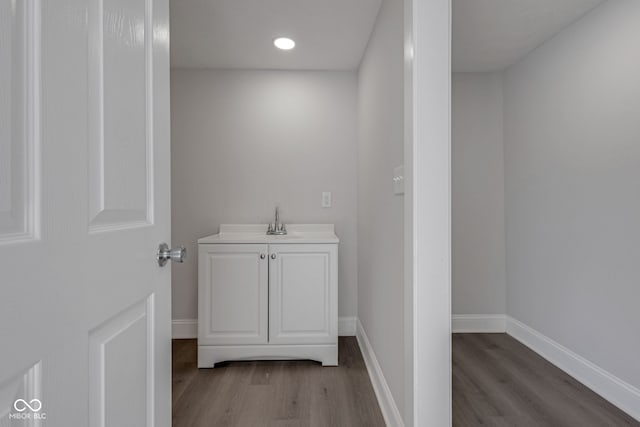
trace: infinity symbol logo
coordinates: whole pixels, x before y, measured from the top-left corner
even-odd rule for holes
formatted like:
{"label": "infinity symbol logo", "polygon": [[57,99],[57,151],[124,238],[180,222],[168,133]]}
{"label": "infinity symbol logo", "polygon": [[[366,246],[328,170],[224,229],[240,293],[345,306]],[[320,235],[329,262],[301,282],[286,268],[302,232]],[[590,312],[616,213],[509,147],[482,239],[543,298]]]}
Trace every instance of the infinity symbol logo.
{"label": "infinity symbol logo", "polygon": [[17,399],[14,403],[14,409],[19,412],[24,412],[27,408],[34,412],[39,412],[42,407],[42,402],[38,399],[33,399],[29,402],[23,399]]}

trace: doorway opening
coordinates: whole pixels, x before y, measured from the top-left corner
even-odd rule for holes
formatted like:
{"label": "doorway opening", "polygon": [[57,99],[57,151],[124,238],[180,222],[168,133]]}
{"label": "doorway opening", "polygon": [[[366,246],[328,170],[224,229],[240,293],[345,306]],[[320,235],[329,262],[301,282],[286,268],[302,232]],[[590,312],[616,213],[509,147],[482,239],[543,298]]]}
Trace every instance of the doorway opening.
{"label": "doorway opening", "polygon": [[640,161],[638,113],[640,109],[640,82],[634,77],[640,70],[640,56],[631,40],[638,38],[639,3],[592,0],[559,2],[538,0],[521,2],[453,0],[452,93],[452,248],[453,425],[462,426],[484,423],[572,425],[637,425],[640,415],[640,373],[635,362],[624,355],[640,352],[639,342],[627,340],[628,334],[637,333],[635,308],[626,302],[638,296],[637,286],[630,286],[640,272],[630,254],[635,252],[635,238],[640,232],[634,213],[640,209],[640,200],[630,186]]}
{"label": "doorway opening", "polygon": [[[233,425],[286,421],[310,425],[382,425],[404,408],[404,285],[403,281],[404,203],[401,186],[404,143],[403,126],[403,69],[404,5],[402,1],[362,0],[301,1],[219,0],[204,2],[178,0],[171,2],[172,104],[172,239],[184,243],[192,256],[173,270],[174,372],[174,426],[223,421]],[[204,294],[202,276],[214,277],[232,255],[202,251],[203,237],[215,235],[235,224],[264,227],[279,221],[287,227],[289,237],[272,237],[287,242],[288,259],[275,250],[277,239],[249,249],[237,240],[224,248],[234,251],[233,260],[246,278],[229,288],[212,282]],[[295,228],[304,225],[331,225],[338,239],[335,265],[330,255],[325,275],[324,255],[310,256],[312,246],[327,242],[303,242],[305,253],[293,253]],[[309,361],[275,361],[284,347],[322,346],[325,329],[338,342],[338,367],[323,367],[316,363],[335,364],[310,352]],[[198,345],[226,346],[231,355],[212,369],[197,369]],[[380,392],[371,382],[372,360],[385,372],[394,412],[379,406]],[[336,274],[337,294],[319,292],[322,277]],[[263,268],[263,280],[248,273]],[[282,345],[279,350],[258,345]],[[316,309],[325,300],[327,311]],[[274,274],[274,268],[282,268],[283,275]],[[288,286],[295,278],[301,286]],[[273,217],[277,206],[280,219]]]}

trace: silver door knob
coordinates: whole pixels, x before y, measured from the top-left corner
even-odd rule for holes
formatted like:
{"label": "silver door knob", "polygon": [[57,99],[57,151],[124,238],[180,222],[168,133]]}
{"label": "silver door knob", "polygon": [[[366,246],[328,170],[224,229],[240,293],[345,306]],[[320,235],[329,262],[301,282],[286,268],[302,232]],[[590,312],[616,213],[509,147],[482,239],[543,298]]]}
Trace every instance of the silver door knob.
{"label": "silver door knob", "polygon": [[263,253],[261,254],[260,255],[260,259],[265,259],[266,255]]}
{"label": "silver door knob", "polygon": [[271,259],[276,259],[276,254],[274,253],[272,254],[271,255]]}
{"label": "silver door knob", "polygon": [[169,260],[176,262],[182,263],[186,257],[186,248],[183,246],[176,248],[170,249],[166,243],[161,243],[158,248],[157,257],[157,261],[159,266],[164,267]]}

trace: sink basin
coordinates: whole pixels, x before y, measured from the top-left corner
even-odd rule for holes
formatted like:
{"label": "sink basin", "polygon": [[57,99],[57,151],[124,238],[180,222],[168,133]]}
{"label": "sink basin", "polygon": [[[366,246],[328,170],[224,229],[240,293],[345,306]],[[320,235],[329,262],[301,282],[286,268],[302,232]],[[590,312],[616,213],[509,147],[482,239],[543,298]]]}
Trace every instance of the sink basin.
{"label": "sink basin", "polygon": [[338,243],[339,240],[335,233],[333,224],[287,224],[288,234],[284,235],[266,235],[267,224],[221,224],[219,233],[204,237],[198,240],[199,244],[232,243],[312,243]]}
{"label": "sink basin", "polygon": [[268,235],[265,233],[221,233],[217,235],[222,239],[242,240],[246,241],[267,239],[272,240],[302,239],[304,236],[300,234],[294,233],[289,233],[285,235]]}
{"label": "sink basin", "polygon": [[269,238],[276,239],[276,240],[281,239],[300,239],[305,237],[301,234],[288,232],[286,235],[268,235]]}

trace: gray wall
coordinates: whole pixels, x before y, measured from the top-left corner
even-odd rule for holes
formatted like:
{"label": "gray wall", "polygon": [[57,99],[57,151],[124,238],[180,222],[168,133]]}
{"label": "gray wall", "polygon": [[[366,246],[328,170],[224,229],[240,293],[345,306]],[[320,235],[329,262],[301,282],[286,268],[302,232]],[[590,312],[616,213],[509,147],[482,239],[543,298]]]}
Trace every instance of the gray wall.
{"label": "gray wall", "polygon": [[[196,239],[217,232],[220,223],[266,223],[272,219],[274,206],[279,203],[283,220],[288,223],[335,223],[337,233],[341,240],[339,255],[339,316],[355,316],[357,312],[356,297],[357,277],[356,230],[357,170],[357,77],[355,72],[330,72],[189,70],[173,69],[172,77],[172,243],[186,245],[190,254],[184,265],[173,265],[173,319],[191,319],[197,317],[197,298]],[[333,208],[321,208],[322,191],[332,191]]]}
{"label": "gray wall", "polygon": [[358,316],[369,339],[398,408],[402,411],[404,407],[404,348],[403,217],[403,196],[393,195],[392,187],[393,167],[403,164],[403,135],[403,2],[399,0],[384,0],[371,38],[359,70],[358,113],[359,142],[358,155]]}
{"label": "gray wall", "polygon": [[488,73],[454,73],[452,83],[452,314],[505,314],[506,309],[505,227],[504,208],[503,109],[502,72]]}
{"label": "gray wall", "polygon": [[640,0],[616,0],[605,3],[507,71],[505,78],[505,148],[508,314],[530,326],[636,387],[640,387],[640,310],[640,78]]}

